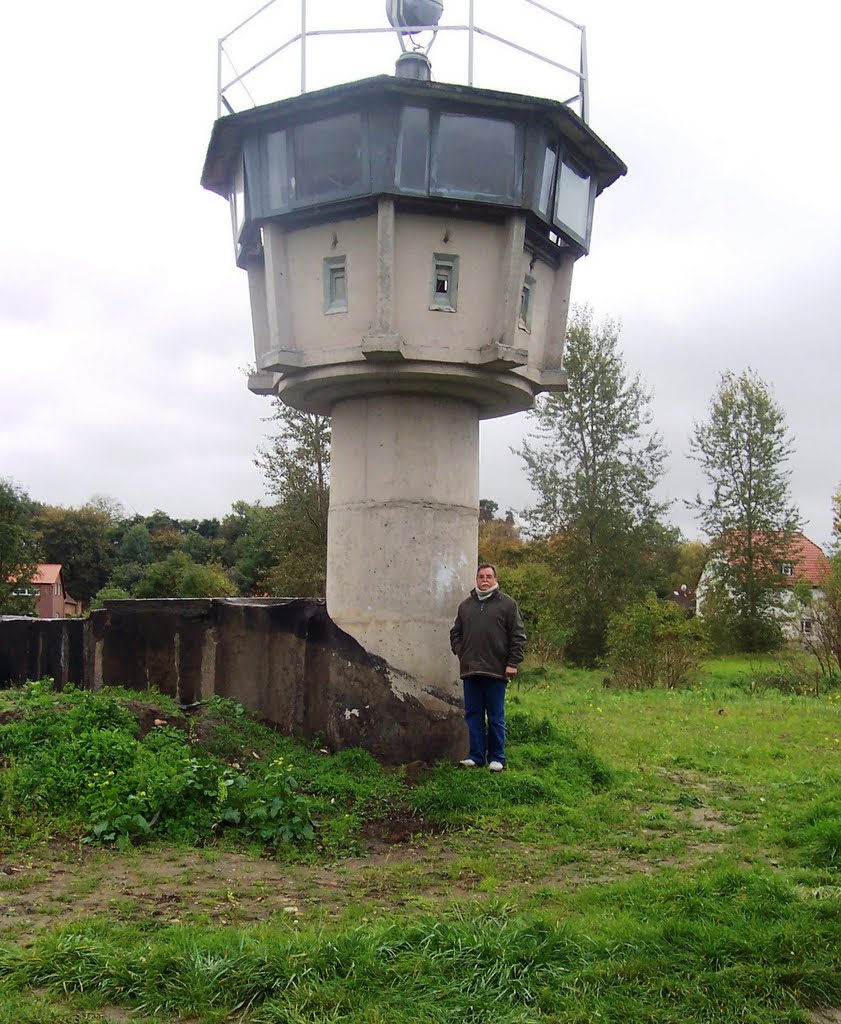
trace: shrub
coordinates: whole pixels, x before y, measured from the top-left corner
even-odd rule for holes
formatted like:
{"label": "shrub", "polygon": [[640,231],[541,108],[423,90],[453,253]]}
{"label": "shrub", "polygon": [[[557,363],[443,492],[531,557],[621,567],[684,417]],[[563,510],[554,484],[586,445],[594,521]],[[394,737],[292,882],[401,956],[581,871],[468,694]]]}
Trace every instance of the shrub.
{"label": "shrub", "polygon": [[152,835],[199,843],[225,825],[269,847],[314,837],[308,799],[301,795],[290,767],[279,757],[267,763],[258,758],[242,769],[196,748],[180,729],[159,725],[138,739],[136,718],[113,692],[89,693],[70,686],[58,695],[52,692],[49,679],[26,686],[17,699],[21,715],[0,726],[0,757],[7,766],[0,776],[0,807],[8,827],[27,814],[44,814],[60,821],[66,831],[79,835],[87,842],[125,847]]}
{"label": "shrub", "polygon": [[561,623],[557,605],[559,598],[552,568],[545,562],[530,561],[514,567],[506,567],[503,573],[503,588],[518,602],[524,621],[527,637],[527,648],[529,656],[543,662],[560,660],[569,637],[569,632]]}
{"label": "shrub", "polygon": [[682,610],[670,602],[659,601],[653,594],[644,601],[633,604],[611,619],[608,628],[608,660],[617,680],[633,689],[647,688],[659,685],[672,688],[687,684],[699,665],[707,644],[703,626],[697,618],[687,617]]}
{"label": "shrub", "polygon": [[130,593],[123,588],[110,582],[100,589],[91,601],[91,610],[100,609],[104,607],[106,601],[121,600],[126,600],[130,598]]}

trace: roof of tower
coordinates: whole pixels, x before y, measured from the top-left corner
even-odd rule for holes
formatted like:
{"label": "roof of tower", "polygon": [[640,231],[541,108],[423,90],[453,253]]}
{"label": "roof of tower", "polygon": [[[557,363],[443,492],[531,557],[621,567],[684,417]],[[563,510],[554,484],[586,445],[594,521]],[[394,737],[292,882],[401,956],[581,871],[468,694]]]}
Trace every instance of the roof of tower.
{"label": "roof of tower", "polygon": [[481,107],[485,111],[492,110],[538,114],[550,120],[561,135],[571,143],[592,166],[599,193],[627,172],[626,165],[577,114],[561,102],[540,97],[446,83],[427,82],[382,75],[311,92],[222,117],[215,122],[207,152],[201,182],[204,187],[223,196],[228,195],[234,165],[240,152],[243,138],[250,130],[268,126],[281,128],[288,123],[294,124],[312,114],[328,114],[363,100],[376,100],[387,96],[428,100],[456,100],[460,105]]}

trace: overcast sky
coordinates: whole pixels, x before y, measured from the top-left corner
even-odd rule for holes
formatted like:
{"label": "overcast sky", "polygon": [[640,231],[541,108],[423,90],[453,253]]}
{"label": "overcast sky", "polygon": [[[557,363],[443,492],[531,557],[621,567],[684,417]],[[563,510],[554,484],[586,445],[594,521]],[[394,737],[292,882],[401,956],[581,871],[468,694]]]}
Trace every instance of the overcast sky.
{"label": "overcast sky", "polygon": [[[265,431],[270,402],[248,393],[241,369],[253,360],[246,277],[233,263],[227,205],[198,184],[215,108],[216,40],[258,6],[257,0],[153,0],[131,5],[95,0],[68,3],[15,4],[4,25],[4,229],[0,235],[0,477],[11,477],[35,499],[69,507],[100,492],[143,514],[159,507],[178,517],[222,517],[234,500],[265,497],[252,456]],[[796,441],[792,491],[815,542],[831,539],[830,497],[841,480],[841,399],[841,5],[835,0],[803,0],[796,6],[758,0],[682,4],[669,0],[558,0],[559,10],[588,26],[592,126],[630,168],[597,202],[591,254],[576,264],[572,298],[623,322],[622,344],[627,364],[653,390],[655,421],[672,453],[665,492],[676,500],[671,518],[694,537],[694,522],[680,503],[701,485],[696,467],[685,458],[692,421],[703,417],[721,371],[753,368],[773,387]],[[521,461],[508,451],[529,426],[522,415],[484,424],[481,494],[519,510],[531,500]],[[528,93],[529,83],[513,65],[497,67],[497,86]],[[476,0],[477,21],[485,7],[507,12],[514,0]],[[385,24],[382,2],[364,2],[371,24]]]}

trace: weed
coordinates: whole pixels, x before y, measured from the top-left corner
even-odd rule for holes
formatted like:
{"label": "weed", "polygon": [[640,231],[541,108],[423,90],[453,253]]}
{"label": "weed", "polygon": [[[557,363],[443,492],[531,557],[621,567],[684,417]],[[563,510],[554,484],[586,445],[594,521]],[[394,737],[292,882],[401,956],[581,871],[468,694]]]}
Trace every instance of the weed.
{"label": "weed", "polygon": [[[269,847],[313,839],[314,832],[307,800],[298,793],[298,784],[281,757],[266,764],[259,757],[247,763],[247,771],[227,765],[216,756],[198,751],[185,733],[169,726],[155,727],[144,739],[137,738],[137,721],[124,702],[133,696],[124,691],[92,693],[68,687],[60,694],[53,693],[46,680],[26,685],[17,695],[21,717],[0,726],[0,752],[9,762],[0,779],[0,805],[7,830],[15,832],[21,812],[55,815],[63,830],[89,843],[112,844],[122,849],[154,835],[194,843],[209,839],[221,826],[229,826]],[[220,705],[226,715],[240,717],[234,706]],[[260,728],[245,718],[247,732]]]}

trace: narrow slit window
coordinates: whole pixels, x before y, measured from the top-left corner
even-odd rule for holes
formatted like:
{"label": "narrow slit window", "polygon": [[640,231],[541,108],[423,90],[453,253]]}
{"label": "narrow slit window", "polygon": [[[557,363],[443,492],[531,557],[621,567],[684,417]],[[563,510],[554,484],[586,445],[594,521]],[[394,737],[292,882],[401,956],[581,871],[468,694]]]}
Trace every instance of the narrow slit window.
{"label": "narrow slit window", "polygon": [[520,305],[518,321],[518,328],[527,332],[531,331],[532,314],[535,280],[531,277],[526,275],[521,291]]}
{"label": "narrow slit window", "polygon": [[440,311],[457,311],[458,274],[458,256],[446,254],[433,254],[431,295],[429,309]]}
{"label": "narrow slit window", "polygon": [[323,310],[325,314],[332,313],[347,312],[348,308],[347,274],[346,257],[326,257],[323,262],[324,306]]}

